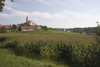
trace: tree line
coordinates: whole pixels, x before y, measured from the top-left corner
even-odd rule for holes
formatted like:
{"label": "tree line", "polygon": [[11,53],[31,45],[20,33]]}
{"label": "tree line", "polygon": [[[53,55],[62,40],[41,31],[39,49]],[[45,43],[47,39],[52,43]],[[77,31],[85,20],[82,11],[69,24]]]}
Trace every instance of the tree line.
{"label": "tree line", "polygon": [[89,33],[95,33],[95,28],[97,27],[90,27],[86,28],[78,28],[68,29],[66,30],[70,30],[72,32],[78,33],[82,32]]}

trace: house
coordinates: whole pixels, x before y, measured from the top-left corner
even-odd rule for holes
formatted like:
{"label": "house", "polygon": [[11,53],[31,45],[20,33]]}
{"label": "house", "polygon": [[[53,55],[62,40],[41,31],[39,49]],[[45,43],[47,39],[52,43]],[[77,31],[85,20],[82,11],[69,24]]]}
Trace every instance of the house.
{"label": "house", "polygon": [[1,27],[8,29],[12,28],[11,27],[11,25],[4,25]]}
{"label": "house", "polygon": [[41,26],[39,25],[35,25],[36,29],[41,29]]}
{"label": "house", "polygon": [[23,31],[32,31],[36,30],[36,27],[34,26],[20,26],[20,30]]}
{"label": "house", "polygon": [[65,31],[65,28],[62,28],[62,31]]}
{"label": "house", "polygon": [[35,26],[35,23],[32,21],[28,19],[28,16],[26,19],[26,25],[31,26]]}
{"label": "house", "polygon": [[2,28],[1,24],[0,26],[0,30]]}
{"label": "house", "polygon": [[70,32],[68,29],[67,32]]}

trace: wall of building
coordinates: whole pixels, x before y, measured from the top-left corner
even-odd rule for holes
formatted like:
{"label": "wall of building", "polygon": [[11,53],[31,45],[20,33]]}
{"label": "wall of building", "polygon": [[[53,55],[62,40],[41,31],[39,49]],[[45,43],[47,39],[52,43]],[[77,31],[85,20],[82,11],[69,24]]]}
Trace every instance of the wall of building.
{"label": "wall of building", "polygon": [[33,29],[23,29],[25,28],[21,29],[21,31],[35,31],[36,29],[31,28]]}

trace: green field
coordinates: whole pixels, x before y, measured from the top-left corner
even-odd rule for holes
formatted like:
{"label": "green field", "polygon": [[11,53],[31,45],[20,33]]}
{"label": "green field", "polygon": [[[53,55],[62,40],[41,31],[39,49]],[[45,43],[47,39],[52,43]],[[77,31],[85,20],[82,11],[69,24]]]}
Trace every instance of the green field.
{"label": "green field", "polygon": [[[12,32],[14,33],[0,33],[0,63],[0,67],[33,67],[95,67],[93,66],[99,67],[98,63],[96,63],[99,62],[99,50],[98,52],[100,46],[96,43],[95,36],[96,35],[76,34],[67,34],[68,32],[61,34],[62,33],[57,33],[57,30],[54,34],[54,31],[52,34],[46,33],[41,33],[43,34],[37,33],[24,33],[26,32],[22,33],[23,32],[18,33]],[[96,62],[93,61],[98,61]],[[62,32],[64,32],[63,30]]]}
{"label": "green field", "polygon": [[67,31],[55,30],[49,29],[46,31],[43,29],[39,29],[35,31],[31,31],[27,32],[28,31],[24,32],[26,31],[18,31],[17,29],[8,33],[46,33],[51,34],[49,33],[53,33],[57,34],[55,33],[59,34],[57,33],[62,34],[78,34],[78,33],[66,32]]}

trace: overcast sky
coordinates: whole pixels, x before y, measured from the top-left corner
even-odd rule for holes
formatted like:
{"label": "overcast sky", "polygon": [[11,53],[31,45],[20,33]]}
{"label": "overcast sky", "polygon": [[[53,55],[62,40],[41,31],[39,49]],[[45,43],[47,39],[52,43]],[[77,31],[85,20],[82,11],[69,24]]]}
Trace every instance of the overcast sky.
{"label": "overcast sky", "polygon": [[35,23],[39,25],[45,25],[49,27],[56,28],[67,28],[84,27],[93,27],[97,25],[96,22],[97,21],[99,21],[100,23],[100,0],[14,0],[14,2],[11,2],[11,0],[6,0],[4,10],[3,8],[3,12],[0,12],[0,24],[5,25],[9,24],[13,24],[24,23],[26,21],[26,17],[29,16],[27,17]]}

